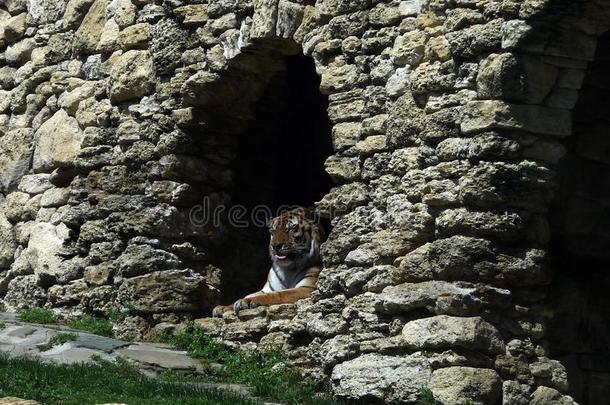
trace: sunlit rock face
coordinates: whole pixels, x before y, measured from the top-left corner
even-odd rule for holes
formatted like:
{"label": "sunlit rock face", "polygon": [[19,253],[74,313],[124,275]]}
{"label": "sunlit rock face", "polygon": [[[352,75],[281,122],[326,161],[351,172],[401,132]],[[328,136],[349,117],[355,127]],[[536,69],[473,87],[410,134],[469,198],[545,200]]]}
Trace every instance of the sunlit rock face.
{"label": "sunlit rock face", "polygon": [[[600,357],[605,338],[597,338],[581,350],[583,335],[608,336],[609,305],[604,293],[609,278],[599,270],[608,264],[610,159],[607,115],[610,6],[607,1],[273,0],[199,1],[171,0],[5,0],[0,6],[0,297],[6,310],[45,306],[67,314],[85,311],[103,316],[121,310],[129,315],[121,328],[141,337],[193,318],[212,335],[235,347],[283,349],[304,373],[326,382],[339,397],[375,402],[392,401],[415,402],[422,387],[428,387],[445,404],[510,404],[575,403],[605,403],[610,382],[610,365]],[[324,266],[315,296],[300,302],[227,314],[223,319],[206,318],[215,305],[260,289],[268,268],[266,229],[239,228],[226,208],[241,203],[250,213],[255,206],[314,205],[330,222],[328,238],[321,249]],[[216,217],[209,213],[220,206],[226,209]]]}

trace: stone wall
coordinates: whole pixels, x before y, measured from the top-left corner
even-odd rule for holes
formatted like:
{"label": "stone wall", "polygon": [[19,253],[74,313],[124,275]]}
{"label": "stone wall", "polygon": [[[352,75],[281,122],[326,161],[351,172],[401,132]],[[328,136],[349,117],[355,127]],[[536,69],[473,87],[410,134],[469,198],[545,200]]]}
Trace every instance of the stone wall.
{"label": "stone wall", "polygon": [[549,358],[546,324],[551,313],[544,300],[553,271],[549,257],[549,210],[558,186],[557,167],[572,133],[572,113],[589,63],[595,59],[596,39],[610,24],[609,1],[517,0],[320,0],[316,2],[280,0],[6,0],[0,7],[0,182],[0,295],[7,310],[44,305],[66,313],[128,311],[127,324],[156,330],[205,313],[218,301],[220,272],[212,259],[227,238],[226,228],[195,226],[188,213],[205,196],[230,203],[233,184],[232,159],[265,88],[285,66],[284,56],[302,53],[314,59],[322,93],[328,96],[334,154],[326,160],[326,169],[337,185],[316,205],[321,214],[333,215],[331,234],[323,247],[324,269],[316,296],[299,304],[249,311],[224,319],[199,321],[214,335],[238,345],[280,345],[309,373],[329,382],[334,393],[341,397],[412,402],[425,385],[445,404],[571,404],[564,365]]}

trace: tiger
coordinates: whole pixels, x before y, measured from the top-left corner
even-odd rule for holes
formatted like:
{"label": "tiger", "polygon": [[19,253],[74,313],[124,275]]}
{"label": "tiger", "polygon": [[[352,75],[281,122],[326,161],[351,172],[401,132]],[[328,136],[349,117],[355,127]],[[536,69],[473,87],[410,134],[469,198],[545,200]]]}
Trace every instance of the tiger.
{"label": "tiger", "polygon": [[223,317],[226,312],[233,311],[238,312],[244,309],[280,304],[293,303],[301,299],[308,298],[316,288],[322,264],[320,253],[320,245],[325,235],[323,227],[315,222],[311,210],[302,207],[298,207],[287,211],[269,221],[270,240],[268,249],[272,264],[268,274],[266,282],[261,290],[246,296],[238,300],[232,305],[219,305],[213,309],[212,317]]}

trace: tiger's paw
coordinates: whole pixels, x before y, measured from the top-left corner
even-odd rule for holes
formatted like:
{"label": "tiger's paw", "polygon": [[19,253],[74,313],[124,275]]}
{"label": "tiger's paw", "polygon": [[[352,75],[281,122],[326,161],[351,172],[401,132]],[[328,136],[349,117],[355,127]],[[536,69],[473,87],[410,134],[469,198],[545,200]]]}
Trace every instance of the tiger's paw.
{"label": "tiger's paw", "polygon": [[212,317],[222,318],[227,311],[233,310],[233,306],[227,305],[219,305],[215,307],[214,308],[212,312]]}
{"label": "tiger's paw", "polygon": [[253,298],[242,298],[234,303],[234,310],[237,312],[244,309],[248,309],[255,308],[259,306],[259,304],[257,304]]}

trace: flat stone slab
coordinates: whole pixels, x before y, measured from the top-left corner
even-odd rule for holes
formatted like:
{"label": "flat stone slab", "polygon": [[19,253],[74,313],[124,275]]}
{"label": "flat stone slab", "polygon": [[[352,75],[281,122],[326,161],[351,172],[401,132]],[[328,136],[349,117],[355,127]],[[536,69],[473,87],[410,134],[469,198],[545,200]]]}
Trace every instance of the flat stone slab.
{"label": "flat stone slab", "polygon": [[19,315],[15,313],[0,313],[0,322],[15,322],[19,321]]}
{"label": "flat stone slab", "polygon": [[78,334],[78,338],[73,342],[74,347],[84,348],[96,350],[105,352],[109,353],[119,348],[128,346],[133,343],[112,338],[89,334]]}
{"label": "flat stone slab", "polygon": [[30,326],[22,326],[14,328],[10,328],[6,331],[5,335],[9,338],[20,339],[22,340],[27,338],[35,333],[38,329],[34,327]]}
{"label": "flat stone slab", "polygon": [[44,352],[40,353],[36,356],[42,360],[58,364],[69,364],[88,363],[93,362],[93,358],[101,358],[102,360],[113,361],[116,359],[116,355],[87,348],[81,347],[76,347],[71,341],[58,346],[56,346]]}
{"label": "flat stone slab", "polygon": [[30,326],[25,326],[13,325],[15,326],[10,326],[0,332],[0,351],[16,356],[21,355],[27,355],[38,352],[38,346],[46,344],[57,332],[56,331],[44,328],[37,328]]}
{"label": "flat stone slab", "polygon": [[178,371],[188,371],[201,372],[205,369],[199,360],[190,357],[184,352],[160,348],[145,344],[135,344],[128,347],[115,350],[118,355],[128,360],[134,361],[141,364],[144,368],[163,369]]}

